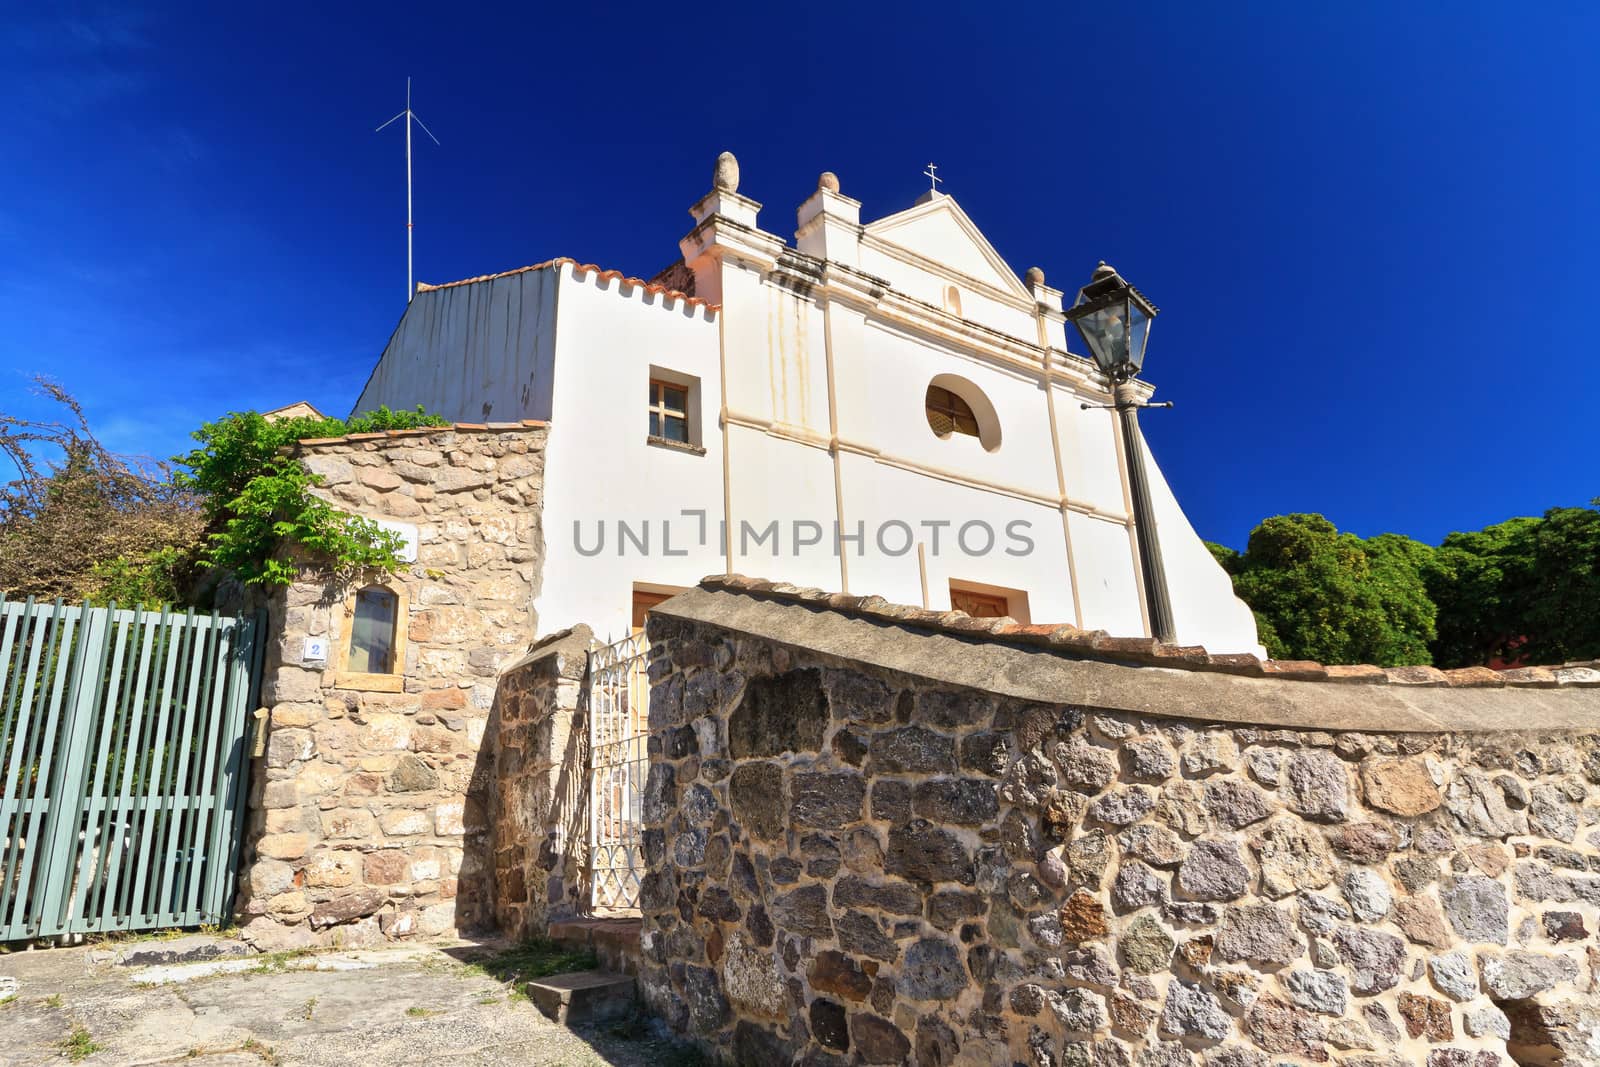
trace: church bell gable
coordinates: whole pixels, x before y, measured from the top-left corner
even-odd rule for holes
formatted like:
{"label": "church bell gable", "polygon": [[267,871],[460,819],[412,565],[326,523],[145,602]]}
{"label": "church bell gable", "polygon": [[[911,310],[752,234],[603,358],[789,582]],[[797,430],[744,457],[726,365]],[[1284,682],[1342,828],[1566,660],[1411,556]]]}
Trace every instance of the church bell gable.
{"label": "church bell gable", "polygon": [[975,281],[1031,305],[1033,298],[1020,279],[951,196],[935,193],[926,195],[913,207],[875,221],[864,228],[865,235],[893,248],[884,251],[908,253],[911,260],[940,267],[963,278]]}

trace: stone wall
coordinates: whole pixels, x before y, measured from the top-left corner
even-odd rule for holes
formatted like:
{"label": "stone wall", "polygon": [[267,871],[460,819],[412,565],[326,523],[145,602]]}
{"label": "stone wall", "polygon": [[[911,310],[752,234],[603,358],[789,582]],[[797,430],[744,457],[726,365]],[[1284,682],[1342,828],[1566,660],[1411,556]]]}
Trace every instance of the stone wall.
{"label": "stone wall", "polygon": [[492,724],[495,767],[491,821],[493,868],[492,902],[496,925],[501,933],[516,940],[547,933],[550,922],[575,916],[587,901],[582,864],[587,825],[585,682],[587,654],[594,640],[590,628],[582,626],[546,637],[521,660],[506,669],[501,677]]}
{"label": "stone wall", "polygon": [[[300,455],[326,482],[320,492],[338,506],[361,516],[416,525],[417,559],[388,581],[408,598],[406,660],[390,690],[342,687],[334,669],[346,594],[365,580],[343,580],[311,567],[290,587],[274,596],[263,699],[271,714],[265,756],[253,769],[252,816],[240,906],[247,938],[266,948],[318,943],[360,944],[385,937],[447,933],[491,922],[486,801],[492,780],[492,759],[482,749],[501,665],[522,655],[536,629],[531,610],[544,553],[539,523],[546,429],[538,423],[393,432],[302,443]],[[328,662],[305,659],[307,638],[327,639]]]}
{"label": "stone wall", "polygon": [[[1283,681],[1084,661],[979,635],[938,634],[803,603],[701,589],[662,605],[650,618],[652,767],[646,797],[641,990],[654,1011],[732,1063],[1213,1067],[1334,1063],[1366,1067],[1480,1067],[1516,1063],[1600,1063],[1600,739],[1600,690],[1444,689]],[[1339,727],[1388,706],[1388,731]],[[1459,706],[1460,731],[1426,726]],[[952,683],[965,670],[980,670],[985,686]],[[1196,692],[1217,701],[1210,715],[1194,708]]]}

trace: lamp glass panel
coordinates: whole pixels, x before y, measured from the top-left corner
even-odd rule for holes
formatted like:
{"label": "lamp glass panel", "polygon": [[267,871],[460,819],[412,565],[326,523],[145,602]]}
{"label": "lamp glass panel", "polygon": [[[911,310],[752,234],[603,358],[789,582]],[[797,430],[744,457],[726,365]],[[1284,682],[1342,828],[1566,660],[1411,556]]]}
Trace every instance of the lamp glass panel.
{"label": "lamp glass panel", "polygon": [[1136,375],[1140,369],[1144,359],[1151,321],[1140,306],[1134,301],[1130,300],[1127,306],[1130,325],[1128,345],[1128,358]]}
{"label": "lamp glass panel", "polygon": [[1118,302],[1075,320],[1077,328],[1091,350],[1091,354],[1101,369],[1109,373],[1114,372],[1128,361],[1129,341],[1126,304]]}

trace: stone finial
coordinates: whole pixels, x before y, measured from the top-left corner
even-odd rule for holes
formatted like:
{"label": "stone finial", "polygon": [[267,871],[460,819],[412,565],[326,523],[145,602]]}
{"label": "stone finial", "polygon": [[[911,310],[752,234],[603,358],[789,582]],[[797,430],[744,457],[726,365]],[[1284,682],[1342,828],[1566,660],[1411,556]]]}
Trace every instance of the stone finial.
{"label": "stone finial", "polygon": [[819,177],[818,182],[818,189],[836,193],[840,192],[840,183],[838,178],[832,171],[823,171]]}
{"label": "stone finial", "polygon": [[732,193],[737,191],[740,179],[740,173],[738,161],[731,151],[723,151],[717,158],[714,170],[713,179],[714,188],[720,190]]}
{"label": "stone finial", "polygon": [[1025,275],[1025,282],[1031,288],[1040,287],[1044,285],[1045,281],[1045,275],[1041,267],[1034,266],[1028,269]]}

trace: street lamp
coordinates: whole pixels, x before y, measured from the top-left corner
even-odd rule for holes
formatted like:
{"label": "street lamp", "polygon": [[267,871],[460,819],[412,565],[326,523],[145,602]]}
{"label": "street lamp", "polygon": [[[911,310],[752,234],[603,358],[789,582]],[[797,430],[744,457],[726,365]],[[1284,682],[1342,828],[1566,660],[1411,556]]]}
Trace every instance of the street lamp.
{"label": "street lamp", "polygon": [[1066,318],[1074,324],[1099,368],[1112,383],[1113,407],[1121,421],[1143,580],[1153,636],[1165,643],[1175,643],[1176,632],[1149,489],[1137,413],[1141,407],[1170,407],[1171,403],[1152,405],[1140,403],[1133,381],[1143,366],[1151,322],[1159,309],[1102,260],[1088,284],[1081,289]]}

